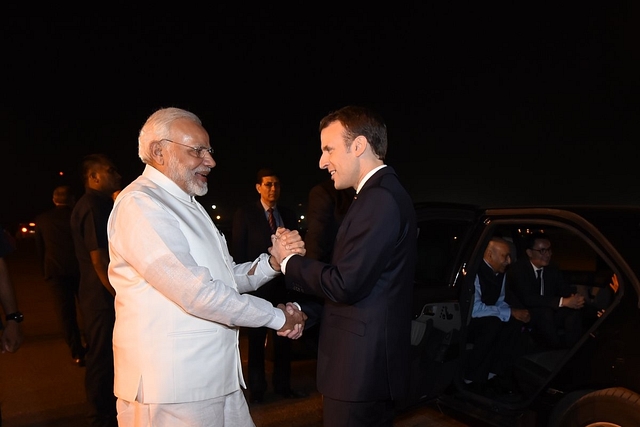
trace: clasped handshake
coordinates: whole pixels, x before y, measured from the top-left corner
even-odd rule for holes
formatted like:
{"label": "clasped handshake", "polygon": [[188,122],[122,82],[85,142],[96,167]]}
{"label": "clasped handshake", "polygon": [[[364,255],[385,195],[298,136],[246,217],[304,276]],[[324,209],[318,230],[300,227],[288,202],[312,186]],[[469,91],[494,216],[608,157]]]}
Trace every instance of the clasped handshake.
{"label": "clasped handshake", "polygon": [[[268,251],[271,256],[272,266],[275,270],[281,270],[281,264],[286,257],[293,254],[304,256],[306,252],[303,241],[297,230],[290,230],[279,227],[274,235],[272,235],[272,246]],[[281,309],[285,316],[285,323],[280,330],[276,334],[293,339],[297,339],[302,336],[307,315],[300,310],[296,304],[289,302],[286,304],[279,304],[277,307]]]}

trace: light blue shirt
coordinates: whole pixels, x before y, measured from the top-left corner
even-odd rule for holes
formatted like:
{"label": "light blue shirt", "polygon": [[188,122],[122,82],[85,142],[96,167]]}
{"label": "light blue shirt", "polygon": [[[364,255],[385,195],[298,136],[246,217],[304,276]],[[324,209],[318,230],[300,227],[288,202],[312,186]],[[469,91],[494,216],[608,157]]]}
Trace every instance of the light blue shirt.
{"label": "light blue shirt", "polygon": [[477,318],[481,317],[494,316],[500,318],[501,321],[506,322],[508,321],[511,315],[511,309],[508,303],[505,302],[505,287],[506,275],[503,276],[502,284],[500,294],[498,299],[494,305],[488,305],[482,302],[481,298],[482,296],[481,288],[478,276],[476,274],[474,285],[475,288],[474,299],[472,314],[472,318]]}

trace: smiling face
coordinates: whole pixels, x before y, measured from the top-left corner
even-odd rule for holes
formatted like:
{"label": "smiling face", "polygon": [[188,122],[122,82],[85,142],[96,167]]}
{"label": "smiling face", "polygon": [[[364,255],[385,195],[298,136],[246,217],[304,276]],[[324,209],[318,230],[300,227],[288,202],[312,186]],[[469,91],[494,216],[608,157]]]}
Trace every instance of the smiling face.
{"label": "smiling face", "polygon": [[210,147],[208,134],[202,126],[188,119],[180,119],[173,123],[171,129],[171,141],[176,142],[163,141],[162,150],[166,159],[167,163],[163,173],[175,182],[183,191],[192,196],[204,196],[208,190],[207,177],[210,171],[216,164],[211,154],[204,150],[202,159],[198,156],[195,150],[189,148]]}
{"label": "smiling face", "polygon": [[497,240],[491,240],[485,252],[485,259],[487,262],[496,273],[504,273],[511,262],[510,249],[509,245],[506,242]]}
{"label": "smiling face", "polygon": [[345,129],[341,122],[335,121],[322,130],[320,137],[322,154],[319,163],[319,168],[327,170],[330,174],[336,189],[345,189],[350,187],[357,189],[359,179],[360,167],[357,154],[351,149],[354,141],[345,142]]}
{"label": "smiling face", "polygon": [[552,251],[551,244],[550,240],[542,238],[538,238],[534,240],[533,247],[526,250],[528,256],[530,261],[534,266],[538,268],[542,268],[548,266],[551,260],[552,255]]}

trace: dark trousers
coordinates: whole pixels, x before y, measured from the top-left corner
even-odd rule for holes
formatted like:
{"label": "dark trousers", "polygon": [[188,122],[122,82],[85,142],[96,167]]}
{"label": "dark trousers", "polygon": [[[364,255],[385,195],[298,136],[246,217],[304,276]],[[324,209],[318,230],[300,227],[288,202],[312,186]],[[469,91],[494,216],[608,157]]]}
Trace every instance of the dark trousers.
{"label": "dark trousers", "polygon": [[112,338],[115,319],[115,310],[91,310],[83,307],[83,315],[85,334],[87,344],[86,361],[85,388],[88,402],[90,406],[89,418],[92,427],[117,427],[116,399],[113,391],[114,387],[114,364]]}
{"label": "dark trousers", "polygon": [[272,381],[274,391],[278,393],[285,392],[290,389],[291,365],[291,341],[289,338],[277,336],[277,332],[267,328],[248,328],[247,332],[248,342],[248,362],[249,382],[248,387],[253,396],[265,393],[267,387],[267,383],[265,371],[265,346],[268,332],[271,331],[271,335],[268,339],[273,339],[273,363],[274,367]]}
{"label": "dark trousers", "polygon": [[69,348],[72,358],[83,358],[85,354],[85,349],[82,340],[82,335],[78,324],[77,315],[77,307],[76,302],[78,294],[79,282],[79,278],[66,276],[61,277],[55,277],[47,279],[47,283],[50,285],[55,301],[57,314],[62,326],[65,341]]}
{"label": "dark trousers", "polygon": [[328,427],[393,427],[394,407],[393,401],[389,400],[356,402],[340,401],[323,396],[323,426]]}
{"label": "dark trousers", "polygon": [[546,348],[555,349],[570,348],[579,340],[583,333],[581,311],[565,307],[554,309],[543,307],[530,309],[531,317],[530,325],[532,334],[536,340]]}
{"label": "dark trousers", "polygon": [[523,323],[512,318],[506,322],[501,321],[497,316],[487,316],[489,317],[472,318],[469,325],[469,339],[473,344],[473,348],[466,359],[465,379],[480,383],[488,381],[489,372],[509,378],[512,372],[511,368],[516,359],[524,354],[525,348],[524,336],[522,332]]}

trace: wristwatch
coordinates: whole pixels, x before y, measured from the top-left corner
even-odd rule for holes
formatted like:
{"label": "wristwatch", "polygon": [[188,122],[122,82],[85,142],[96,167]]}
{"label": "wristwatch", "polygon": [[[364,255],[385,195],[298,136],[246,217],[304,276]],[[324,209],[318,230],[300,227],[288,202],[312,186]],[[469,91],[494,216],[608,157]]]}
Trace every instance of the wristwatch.
{"label": "wristwatch", "polygon": [[8,321],[14,321],[17,323],[19,323],[23,321],[24,319],[24,314],[18,311],[17,312],[11,313],[6,315],[5,320]]}

